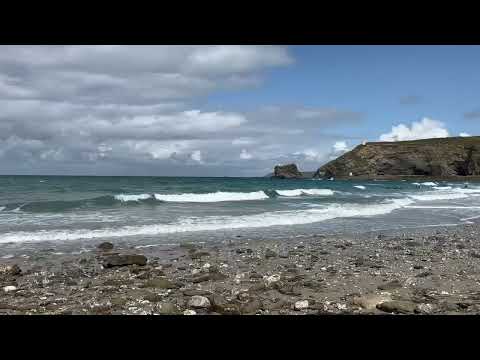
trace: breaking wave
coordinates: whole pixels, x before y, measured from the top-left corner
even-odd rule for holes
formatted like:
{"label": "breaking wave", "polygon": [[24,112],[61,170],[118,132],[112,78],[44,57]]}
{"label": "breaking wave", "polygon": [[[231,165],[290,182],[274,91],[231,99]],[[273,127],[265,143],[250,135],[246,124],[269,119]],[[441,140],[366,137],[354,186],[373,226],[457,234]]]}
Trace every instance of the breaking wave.
{"label": "breaking wave", "polygon": [[164,234],[204,231],[211,231],[225,229],[254,228],[261,228],[273,226],[298,225],[314,223],[336,218],[365,217],[386,214],[413,203],[411,199],[391,199],[385,202],[371,205],[347,204],[342,205],[332,204],[321,208],[293,211],[287,211],[267,212],[259,214],[236,216],[212,216],[197,218],[186,218],[174,223],[126,226],[115,228],[93,229],[80,229],[67,231],[63,230],[47,230],[32,232],[10,232],[2,235],[0,242],[25,242],[91,239],[134,236],[150,236]]}
{"label": "breaking wave", "polygon": [[281,196],[292,197],[308,195],[330,196],[334,194],[334,191],[333,191],[329,189],[294,189],[292,190],[275,190],[276,193]]}

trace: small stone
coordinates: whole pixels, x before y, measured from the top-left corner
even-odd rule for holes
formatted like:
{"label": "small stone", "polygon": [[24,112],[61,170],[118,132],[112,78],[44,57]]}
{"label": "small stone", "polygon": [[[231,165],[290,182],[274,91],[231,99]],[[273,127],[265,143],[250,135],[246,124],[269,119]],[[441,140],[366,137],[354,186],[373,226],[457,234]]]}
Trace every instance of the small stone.
{"label": "small stone", "polygon": [[17,287],[13,286],[9,285],[11,286],[7,286],[3,287],[4,292],[9,292],[18,290],[17,289]]}
{"label": "small stone", "polygon": [[112,243],[108,242],[103,242],[97,246],[98,249],[102,251],[108,251],[113,249],[114,247],[114,245]]}
{"label": "small stone", "polygon": [[4,275],[8,275],[15,276],[21,274],[22,271],[18,265],[14,264],[15,265],[4,266],[0,266],[0,274]]}
{"label": "small stone", "polygon": [[475,258],[480,258],[480,254],[478,252],[472,251],[468,254],[472,257]]}
{"label": "small stone", "polygon": [[255,299],[241,306],[240,310],[242,314],[253,314],[255,313],[263,307],[263,304],[257,299]]}
{"label": "small stone", "polygon": [[309,304],[308,300],[303,300],[295,302],[294,306],[294,310],[299,311],[303,310],[308,309],[309,305]]}
{"label": "small stone", "polygon": [[276,274],[269,276],[264,276],[264,279],[267,286],[269,286],[276,282],[278,282],[280,279],[280,275]]}
{"label": "small stone", "polygon": [[267,249],[265,253],[265,258],[267,259],[272,258],[276,258],[278,256],[276,252],[270,249]]}
{"label": "small stone", "polygon": [[196,312],[193,310],[185,310],[183,313],[183,315],[196,315]]}
{"label": "small stone", "polygon": [[353,300],[353,304],[362,307],[363,309],[370,310],[375,309],[377,305],[387,301],[391,301],[391,299],[390,295],[383,294],[377,295],[379,294],[368,294],[370,295],[366,295],[358,297],[354,297]]}
{"label": "small stone", "polygon": [[197,251],[190,254],[190,258],[193,260],[202,259],[200,258],[204,257],[210,256],[210,253],[205,251]]}
{"label": "small stone", "polygon": [[148,288],[169,289],[175,289],[179,287],[178,285],[164,278],[155,278],[147,281],[143,286],[143,287]]}
{"label": "small stone", "polygon": [[394,280],[389,282],[388,282],[378,286],[378,289],[381,290],[391,290],[395,289],[400,288],[403,286],[401,282],[398,280]]}
{"label": "small stone", "polygon": [[239,248],[235,250],[237,254],[250,254],[254,251],[252,249],[248,248]]}
{"label": "small stone", "polygon": [[210,308],[211,306],[211,304],[208,298],[203,296],[196,295],[192,297],[189,299],[188,304],[189,307],[198,308]]}
{"label": "small stone", "polygon": [[376,306],[379,310],[390,313],[399,313],[401,314],[414,313],[416,309],[416,305],[414,303],[406,301],[400,301],[392,300],[394,301],[389,301],[381,303]]}
{"label": "small stone", "polygon": [[172,303],[162,303],[157,306],[157,308],[159,313],[163,315],[174,315],[178,313],[179,311],[177,307]]}
{"label": "small stone", "polygon": [[434,274],[430,271],[427,271],[420,273],[415,276],[418,278],[427,277],[432,275]]}
{"label": "small stone", "polygon": [[136,265],[145,266],[147,262],[147,258],[142,255],[113,255],[105,258],[102,265],[106,268],[121,266]]}
{"label": "small stone", "polygon": [[413,269],[417,270],[422,269],[425,267],[422,265],[415,265],[414,264]]}

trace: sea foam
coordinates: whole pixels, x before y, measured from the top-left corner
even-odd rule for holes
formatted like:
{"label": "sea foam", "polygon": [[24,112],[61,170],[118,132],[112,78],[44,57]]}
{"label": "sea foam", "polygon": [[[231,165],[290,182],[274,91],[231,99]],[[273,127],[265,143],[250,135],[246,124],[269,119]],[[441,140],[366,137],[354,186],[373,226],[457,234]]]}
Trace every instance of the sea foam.
{"label": "sea foam", "polygon": [[305,195],[311,195],[330,196],[334,194],[333,190],[327,189],[294,189],[292,190],[275,190],[276,193],[281,196],[293,197]]}
{"label": "sea foam", "polygon": [[116,228],[93,229],[80,229],[67,231],[63,230],[47,230],[32,232],[10,232],[2,235],[0,242],[26,242],[45,241],[90,239],[135,236],[151,236],[162,234],[204,231],[209,231],[245,228],[259,228],[284,225],[299,225],[319,222],[336,218],[359,217],[365,217],[386,214],[413,203],[411,199],[392,199],[382,203],[369,205],[349,204],[332,204],[324,207],[304,210],[267,212],[253,215],[233,216],[211,216],[200,218],[186,218],[175,223],[163,224],[155,224],[131,226],[124,226]]}
{"label": "sea foam", "polygon": [[268,199],[270,197],[263,191],[258,191],[254,192],[224,192],[206,193],[202,194],[198,193],[169,194],[154,194],[155,199],[160,201],[173,202],[216,202],[237,201],[260,200]]}

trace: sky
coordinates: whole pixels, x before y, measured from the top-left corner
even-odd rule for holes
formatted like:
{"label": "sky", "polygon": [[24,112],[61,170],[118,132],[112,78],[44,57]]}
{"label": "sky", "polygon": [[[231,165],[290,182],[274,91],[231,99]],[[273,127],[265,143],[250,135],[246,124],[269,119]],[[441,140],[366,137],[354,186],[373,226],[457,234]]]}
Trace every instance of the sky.
{"label": "sky", "polygon": [[197,46],[37,46],[0,46],[0,174],[195,176],[263,176],[271,172],[275,165],[296,162],[301,170],[312,171],[364,141],[394,141],[436,137],[480,135],[480,46]]}

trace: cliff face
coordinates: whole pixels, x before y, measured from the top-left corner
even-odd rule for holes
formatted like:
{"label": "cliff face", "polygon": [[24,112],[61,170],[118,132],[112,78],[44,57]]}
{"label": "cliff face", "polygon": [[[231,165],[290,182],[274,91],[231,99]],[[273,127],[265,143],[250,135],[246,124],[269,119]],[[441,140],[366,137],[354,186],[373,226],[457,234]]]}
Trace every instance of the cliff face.
{"label": "cliff face", "polygon": [[273,176],[279,178],[285,179],[294,178],[303,178],[303,174],[299,171],[296,165],[297,164],[289,164],[287,165],[278,165],[274,167],[274,172]]}
{"label": "cliff face", "polygon": [[324,165],[317,170],[314,177],[342,177],[357,176],[364,177],[387,176],[420,176],[443,177],[480,175],[480,137],[457,137],[453,138],[429,139],[412,141],[390,142],[373,142],[360,145],[336,159]]}

